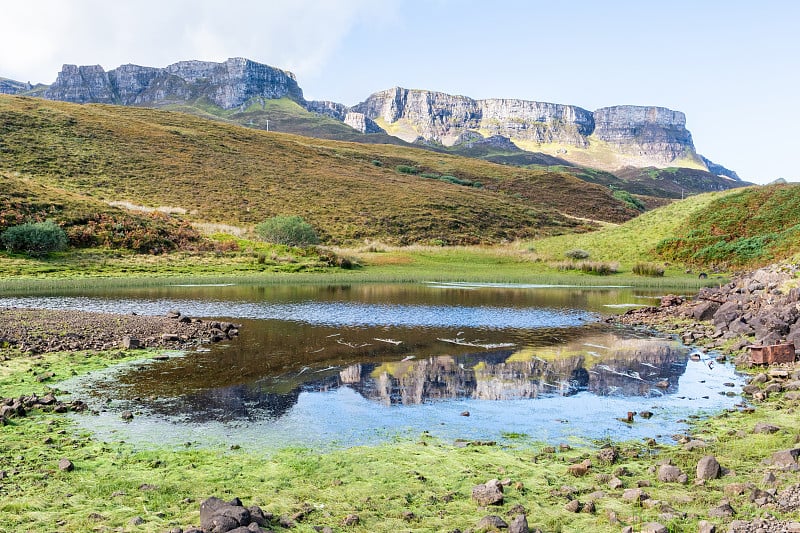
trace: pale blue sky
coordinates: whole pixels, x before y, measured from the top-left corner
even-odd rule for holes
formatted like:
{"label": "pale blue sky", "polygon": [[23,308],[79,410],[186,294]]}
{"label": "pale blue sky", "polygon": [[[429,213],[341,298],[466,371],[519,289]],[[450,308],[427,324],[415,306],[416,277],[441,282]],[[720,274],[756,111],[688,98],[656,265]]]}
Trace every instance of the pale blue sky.
{"label": "pale blue sky", "polygon": [[639,0],[548,2],[537,1],[375,0],[167,1],[43,0],[34,4],[0,0],[0,28],[6,44],[0,52],[0,76],[25,81],[52,83],[62,63],[102,64],[107,70],[128,62],[159,67],[183,59],[221,60],[238,55],[295,72],[308,99],[330,99],[352,105],[376,91],[395,86],[429,89],[479,98],[505,97],[573,104],[589,109],[618,104],[658,105],[685,112],[698,152],[738,172],[743,179],[764,183],[779,177],[800,181],[795,158],[795,132],[800,121],[796,99],[800,62],[800,2],[767,0],[757,2],[709,0],[657,2]]}

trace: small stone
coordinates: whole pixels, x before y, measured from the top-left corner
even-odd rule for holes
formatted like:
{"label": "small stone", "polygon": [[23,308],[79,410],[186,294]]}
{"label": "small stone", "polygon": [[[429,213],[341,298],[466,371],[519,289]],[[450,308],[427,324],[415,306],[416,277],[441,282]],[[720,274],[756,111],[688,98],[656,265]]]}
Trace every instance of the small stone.
{"label": "small stone", "polygon": [[761,434],[772,434],[777,432],[781,429],[779,427],[774,425],[762,422],[758,422],[755,426],[752,433]]}
{"label": "small stone", "polygon": [[507,529],[508,525],[501,517],[494,515],[490,515],[481,519],[476,525],[476,531],[494,531],[498,529]]}
{"label": "small stone", "polygon": [[608,487],[613,490],[615,490],[623,487],[624,483],[617,477],[613,477],[608,483]]}
{"label": "small stone", "polygon": [[58,468],[62,471],[70,472],[74,470],[74,464],[70,460],[66,458],[63,458],[59,460],[58,464]]}
{"label": "small stone", "polygon": [[716,526],[712,523],[705,520],[698,521],[698,533],[716,533]]}
{"label": "small stone", "polygon": [[726,518],[734,516],[736,512],[726,500],[719,505],[709,510],[708,515],[713,518]]}
{"label": "small stone", "polygon": [[131,518],[129,522],[129,524],[133,526],[137,526],[145,523],[145,522],[143,518],[139,516],[134,516],[136,517]]}
{"label": "small stone", "polygon": [[668,529],[663,525],[659,523],[655,522],[650,522],[642,525],[641,530],[642,533],[668,533]]}
{"label": "small stone", "polygon": [[467,417],[471,416],[469,411],[464,411],[460,413],[460,416]]}
{"label": "small stone", "polygon": [[580,502],[578,500],[574,499],[573,499],[566,504],[564,508],[567,511],[572,513],[576,513],[580,510],[581,506]]}
{"label": "small stone", "polygon": [[622,499],[629,502],[634,502],[638,503],[644,500],[649,499],[649,495],[640,488],[630,488],[632,489],[627,489],[623,492]]}
{"label": "small stone", "polygon": [[123,420],[128,421],[133,420],[134,416],[132,412],[128,410],[125,410],[120,413],[120,418]]}
{"label": "small stone", "polygon": [[354,514],[348,514],[342,521],[342,525],[346,527],[350,527],[356,525],[360,522],[360,519],[358,515]]}
{"label": "small stone", "polygon": [[764,473],[763,482],[767,484],[772,484],[776,482],[776,477],[773,472],[768,471]]}
{"label": "small stone", "polygon": [[582,506],[581,511],[582,513],[593,514],[595,513],[596,509],[596,507],[594,501],[590,500]]}

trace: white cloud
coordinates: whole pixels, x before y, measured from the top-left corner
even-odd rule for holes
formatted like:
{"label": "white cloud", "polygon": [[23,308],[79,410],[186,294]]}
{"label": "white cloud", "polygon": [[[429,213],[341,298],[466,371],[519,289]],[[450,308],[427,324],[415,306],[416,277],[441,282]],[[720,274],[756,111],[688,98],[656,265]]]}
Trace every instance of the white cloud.
{"label": "white cloud", "polygon": [[360,24],[391,18],[397,7],[397,1],[351,0],[230,0],[226,3],[215,0],[121,0],[112,2],[96,0],[41,0],[37,2],[15,2],[3,0],[0,30],[5,45],[0,48],[0,76],[23,81],[51,83],[63,63],[100,64],[108,70],[128,62],[159,67],[185,59],[223,60],[229,57],[245,57],[295,72],[301,78],[316,73],[352,30]]}

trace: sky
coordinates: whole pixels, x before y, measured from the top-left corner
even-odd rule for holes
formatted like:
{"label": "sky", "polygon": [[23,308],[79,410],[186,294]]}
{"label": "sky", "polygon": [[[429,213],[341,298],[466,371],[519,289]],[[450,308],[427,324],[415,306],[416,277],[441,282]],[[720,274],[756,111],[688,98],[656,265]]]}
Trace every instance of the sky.
{"label": "sky", "polygon": [[479,98],[515,98],[576,105],[590,110],[613,105],[657,105],[684,112],[697,150],[710,159],[738,172],[742,179],[763,184],[778,178],[800,182],[800,166],[795,162],[796,130],[800,128],[800,107],[796,102],[800,80],[800,2],[789,0],[673,0],[669,2],[641,0],[237,0],[39,0],[35,2],[0,0],[0,77],[35,83],[53,83],[63,64],[101,64],[107,71],[125,63],[161,67],[186,59],[221,61],[231,57],[244,57],[294,72],[307,99],[332,100],[353,106],[374,92],[396,86],[439,91]]}

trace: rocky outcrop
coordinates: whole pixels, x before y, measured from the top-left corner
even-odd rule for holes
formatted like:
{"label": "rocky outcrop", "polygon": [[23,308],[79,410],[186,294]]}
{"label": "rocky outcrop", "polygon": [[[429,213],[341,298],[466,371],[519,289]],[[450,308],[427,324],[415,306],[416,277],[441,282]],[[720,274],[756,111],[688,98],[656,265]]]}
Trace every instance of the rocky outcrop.
{"label": "rocky outcrop", "polygon": [[700,157],[708,169],[708,171],[716,175],[728,178],[735,181],[741,181],[741,179],[736,172],[729,169],[719,164],[715,163],[707,158],[701,155]]}
{"label": "rocky outcrop", "polygon": [[[602,108],[592,112],[576,106],[515,99],[489,99],[479,100],[437,92],[396,87],[372,95],[352,109],[376,121],[389,133],[409,142],[421,141],[451,146],[474,141],[476,135],[482,137],[500,136],[508,138],[526,149],[531,149],[526,143],[542,146],[556,147],[557,155],[570,159],[572,148],[587,149],[594,143],[610,153],[611,160],[600,166],[612,170],[630,165],[663,167],[675,164],[690,164],[700,168],[706,164],[696,153],[690,132],[685,127],[685,114],[660,107],[622,106]],[[593,156],[589,152],[576,155],[576,162],[585,163]],[[716,168],[730,177],[731,172],[716,164]]]}
{"label": "rocky outcrop", "polygon": [[651,162],[658,166],[663,166],[685,157],[695,157],[694,146],[690,132],[685,127],[686,119],[684,113],[660,107],[615,106],[599,109],[594,112],[594,137],[609,144],[616,150],[624,154],[636,156],[644,161]]}
{"label": "rocky outcrop", "polygon": [[328,116],[337,120],[344,121],[346,116],[349,112],[349,108],[343,104],[330,101],[307,101],[305,106],[307,110],[321,115]]}
{"label": "rocky outcrop", "polygon": [[425,140],[438,142],[446,146],[451,146],[463,141],[464,134],[471,131],[480,131],[483,138],[496,135],[539,143],[560,143],[583,147],[587,145],[586,138],[594,128],[593,113],[575,106],[509,99],[474,100],[464,96],[455,96],[444,93],[395,87],[372,95],[365,101],[353,107],[352,110],[363,114],[371,119],[388,124],[401,123],[409,128],[392,133],[408,141],[413,141],[420,137]]}
{"label": "rocky outcrop", "polygon": [[347,112],[343,121],[345,124],[362,133],[384,133],[386,132],[372,120],[361,113],[353,112]]}
{"label": "rocky outcrop", "polygon": [[88,66],[64,65],[56,81],[44,93],[44,98],[77,103],[103,103],[127,105],[161,105],[177,101],[189,101],[204,98],[213,104],[224,109],[231,109],[244,105],[253,98],[279,99],[285,97],[304,104],[302,92],[292,73],[242,58],[233,58],[221,63],[198,61],[184,61],[173,64],[163,69],[128,64],[107,72],[100,65]]}
{"label": "rocky outcrop", "polygon": [[16,94],[28,91],[34,88],[30,83],[25,83],[12,80],[4,78],[0,78],[0,94]]}

